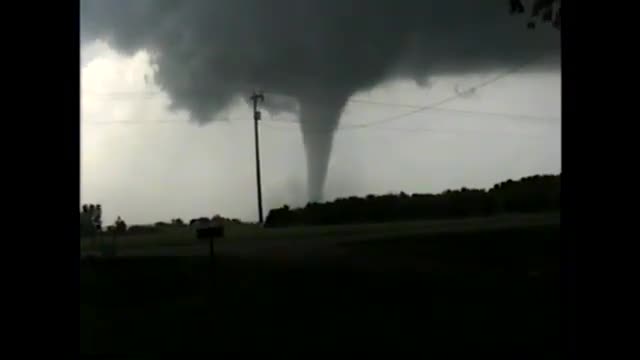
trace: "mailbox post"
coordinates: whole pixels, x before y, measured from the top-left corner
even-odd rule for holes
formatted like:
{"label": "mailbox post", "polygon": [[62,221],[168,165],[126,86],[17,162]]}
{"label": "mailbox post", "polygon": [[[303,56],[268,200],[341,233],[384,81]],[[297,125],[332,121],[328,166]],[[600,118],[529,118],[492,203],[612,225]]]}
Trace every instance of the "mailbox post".
{"label": "mailbox post", "polygon": [[222,226],[214,225],[208,225],[210,226],[203,227],[196,230],[197,239],[202,240],[207,240],[209,244],[209,251],[210,259],[213,263],[214,257],[214,241],[216,238],[220,238],[224,237],[224,229]]}

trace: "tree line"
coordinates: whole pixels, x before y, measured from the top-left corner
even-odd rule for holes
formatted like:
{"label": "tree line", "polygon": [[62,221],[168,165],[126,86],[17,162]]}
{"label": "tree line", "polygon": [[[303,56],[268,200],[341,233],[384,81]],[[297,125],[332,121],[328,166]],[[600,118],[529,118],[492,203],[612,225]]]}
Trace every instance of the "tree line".
{"label": "tree line", "polygon": [[101,217],[101,205],[86,204],[82,206],[80,214],[80,231],[81,237],[88,237],[95,236],[101,233],[111,234],[116,233],[122,235],[130,235],[153,234],[172,229],[183,228],[189,227],[199,222],[212,222],[224,225],[233,224],[243,224],[239,219],[234,219],[226,218],[220,215],[215,215],[211,217],[200,217],[191,219],[188,223],[179,218],[171,219],[169,222],[159,221],[149,225],[134,225],[128,226],[122,218],[118,216],[113,225],[109,225],[103,228]]}
{"label": "tree line", "polygon": [[289,226],[343,224],[432,219],[457,218],[494,215],[502,213],[525,213],[560,210],[560,175],[537,175],[516,180],[509,180],[495,185],[490,189],[470,189],[448,190],[438,194],[408,194],[369,195],[365,197],[357,197],[341,198],[327,203],[310,203],[302,208],[292,209],[287,206],[271,210],[266,218],[265,227],[284,227]]}

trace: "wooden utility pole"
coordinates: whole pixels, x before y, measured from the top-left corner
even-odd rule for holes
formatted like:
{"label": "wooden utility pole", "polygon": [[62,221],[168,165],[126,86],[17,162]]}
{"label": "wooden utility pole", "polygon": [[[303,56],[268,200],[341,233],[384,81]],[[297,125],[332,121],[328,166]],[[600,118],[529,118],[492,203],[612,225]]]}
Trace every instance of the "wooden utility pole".
{"label": "wooden utility pole", "polygon": [[258,93],[254,92],[250,99],[253,101],[254,123],[255,143],[256,165],[257,189],[258,206],[259,222],[261,225],[263,222],[262,197],[261,186],[260,157],[259,156],[259,141],[258,122],[261,118],[261,113],[257,109],[258,101],[263,102],[264,100],[264,96],[262,93]]}

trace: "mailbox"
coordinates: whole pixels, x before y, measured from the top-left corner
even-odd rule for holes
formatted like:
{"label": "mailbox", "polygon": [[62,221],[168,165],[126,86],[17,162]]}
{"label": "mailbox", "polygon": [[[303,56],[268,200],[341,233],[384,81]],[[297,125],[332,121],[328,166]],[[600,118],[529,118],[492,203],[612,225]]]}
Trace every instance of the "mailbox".
{"label": "mailbox", "polygon": [[224,237],[224,228],[221,226],[211,226],[202,228],[196,230],[197,238],[202,240],[206,240],[214,238],[219,238]]}
{"label": "mailbox", "polygon": [[212,225],[196,229],[196,235],[198,240],[204,240],[208,241],[209,245],[209,253],[212,263],[214,260],[214,238],[220,238],[224,236],[224,227],[216,225],[210,226]]}

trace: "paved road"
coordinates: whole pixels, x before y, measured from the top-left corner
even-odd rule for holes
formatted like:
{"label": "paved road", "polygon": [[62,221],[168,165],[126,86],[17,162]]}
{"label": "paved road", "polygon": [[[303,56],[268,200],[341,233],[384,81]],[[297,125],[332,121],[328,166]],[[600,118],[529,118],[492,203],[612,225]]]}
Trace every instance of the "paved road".
{"label": "paved road", "polygon": [[[360,226],[335,226],[311,229],[303,235],[299,233],[283,231],[281,237],[254,239],[221,239],[217,241],[215,246],[216,254],[222,255],[247,257],[306,258],[310,256],[333,256],[340,255],[342,249],[338,245],[351,242],[422,235],[431,235],[445,233],[457,233],[471,231],[504,229],[545,225],[555,225],[560,223],[560,214],[543,214],[541,215],[515,215],[476,219],[409,222],[401,224],[375,224]],[[190,246],[169,246],[122,249],[118,249],[118,256],[208,256],[209,250],[207,241]]]}

